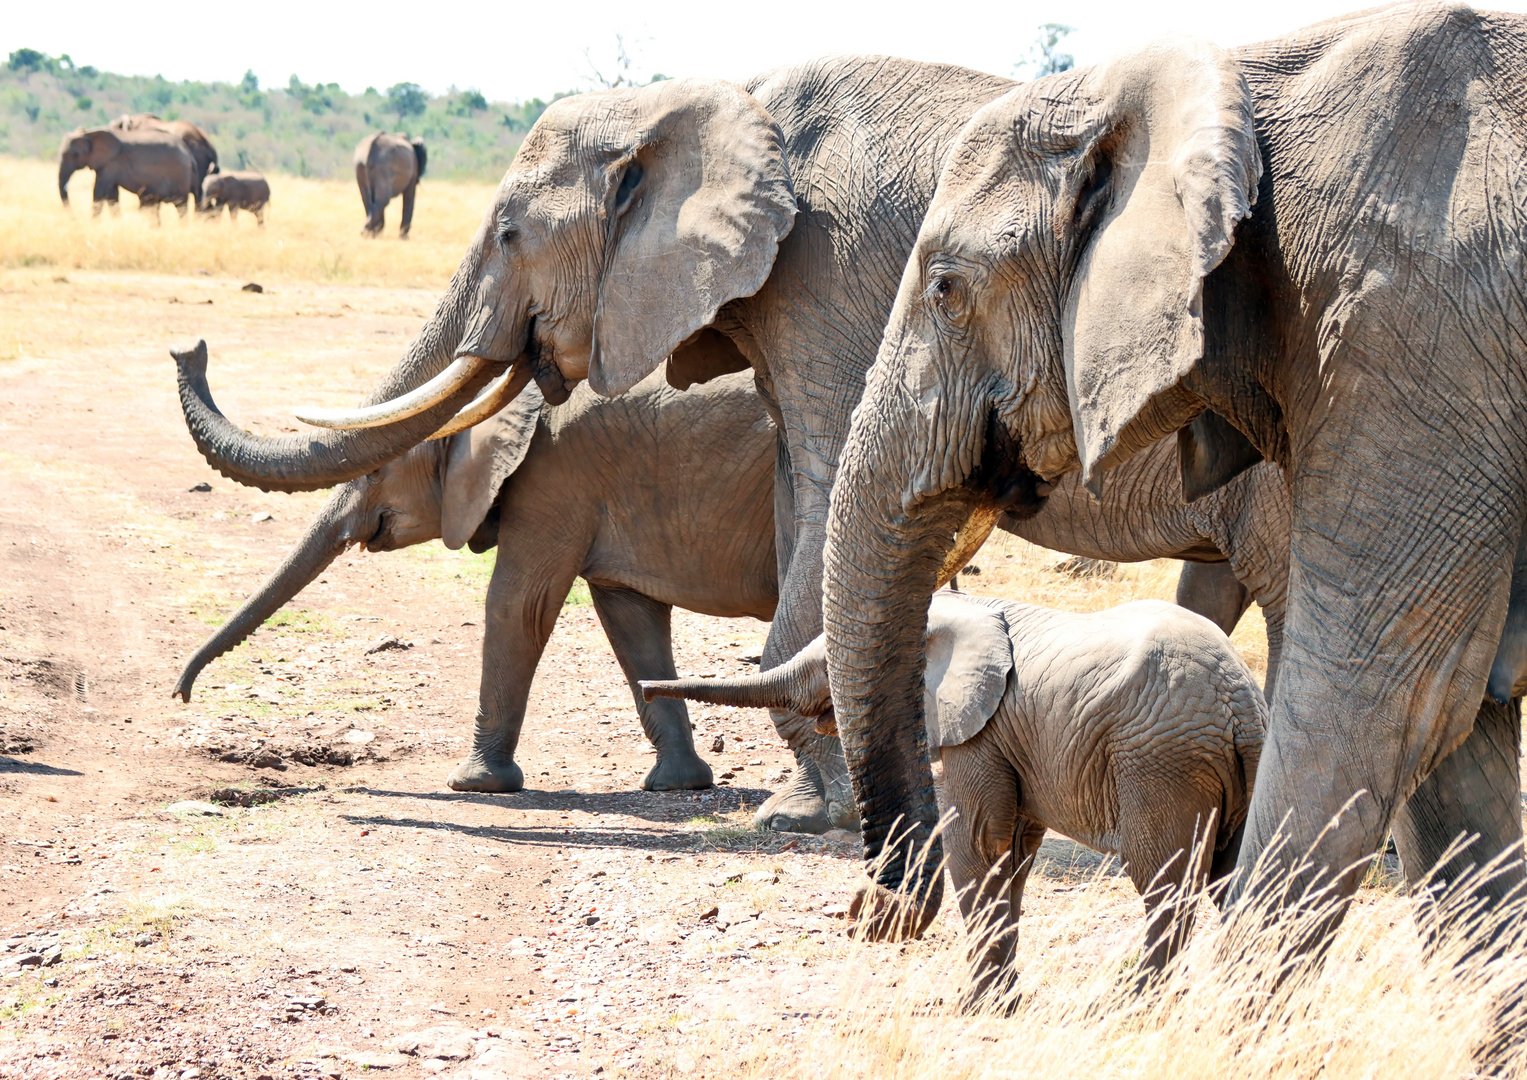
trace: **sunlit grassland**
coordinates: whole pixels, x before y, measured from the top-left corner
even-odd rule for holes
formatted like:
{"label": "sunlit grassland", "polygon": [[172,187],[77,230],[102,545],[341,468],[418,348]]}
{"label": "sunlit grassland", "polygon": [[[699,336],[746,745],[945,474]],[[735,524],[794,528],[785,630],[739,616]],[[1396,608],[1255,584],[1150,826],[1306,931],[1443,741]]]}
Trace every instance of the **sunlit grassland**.
{"label": "sunlit grassland", "polygon": [[300,281],[442,288],[456,269],[491,200],[494,185],[425,179],[420,184],[410,239],[398,239],[401,199],[389,206],[386,232],[374,239],[361,236],[364,214],[354,180],[319,180],[280,175],[268,176],[272,197],[263,229],[247,214],[204,221],[191,212],[183,221],[172,207],[160,207],[157,215],[137,209],[137,197],[124,193],[119,215],[104,209],[98,218],[91,215],[92,172],[76,172],[69,185],[70,205],[63,207],[58,197],[56,166],[44,161],[0,157],[0,268],[37,267],[55,270],[123,270],[182,275],[200,273],[255,282]]}

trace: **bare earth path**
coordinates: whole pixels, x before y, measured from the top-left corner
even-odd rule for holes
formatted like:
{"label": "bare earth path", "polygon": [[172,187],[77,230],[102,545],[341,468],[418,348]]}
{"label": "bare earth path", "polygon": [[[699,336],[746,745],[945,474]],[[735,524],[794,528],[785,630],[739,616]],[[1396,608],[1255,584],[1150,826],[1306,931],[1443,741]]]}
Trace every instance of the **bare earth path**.
{"label": "bare earth path", "polygon": [[[431,546],[393,555],[348,555],[250,642],[205,671],[189,706],[168,697],[184,657],[273,568],[325,495],[266,495],[212,475],[183,431],[167,346],[208,338],[213,390],[228,416],[265,433],[292,429],[291,405],[354,401],[394,359],[434,304],[425,291],[292,285],[254,294],[214,279],[0,271],[0,1076],[270,1077],[299,1075],[606,1076],[728,1071],[721,1053],[752,1038],[808,1038],[810,1018],[832,1008],[844,972],[892,962],[897,952],[845,941],[839,916],[857,870],[857,838],[759,836],[743,826],[791,761],[762,712],[712,709],[694,714],[701,752],[731,778],[714,792],[658,795],[637,790],[651,759],[622,680],[590,607],[570,597],[535,684],[521,756],[529,790],[511,797],[458,795],[443,788],[475,705],[482,595],[490,561]],[[680,672],[742,671],[759,652],[766,626],[675,615]],[[1062,867],[1060,844],[1028,894],[1026,925],[1039,927],[1093,860]],[[1138,900],[1120,883],[1116,902],[1077,945],[1078,962],[1137,923]],[[203,814],[165,808],[231,788],[252,805]],[[932,942],[959,932],[947,910]],[[366,652],[384,634],[408,647]]]}

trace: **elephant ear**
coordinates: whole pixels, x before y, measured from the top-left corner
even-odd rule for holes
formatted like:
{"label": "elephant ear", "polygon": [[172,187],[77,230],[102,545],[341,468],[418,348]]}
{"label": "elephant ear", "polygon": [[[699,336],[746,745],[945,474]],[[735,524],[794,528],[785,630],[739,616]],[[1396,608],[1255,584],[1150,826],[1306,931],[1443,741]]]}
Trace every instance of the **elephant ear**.
{"label": "elephant ear", "polygon": [[1182,425],[1186,404],[1166,396],[1203,356],[1202,300],[1204,279],[1228,254],[1236,225],[1250,214],[1262,168],[1254,130],[1251,94],[1242,73],[1227,53],[1205,42],[1175,38],[1124,56],[1089,74],[1084,93],[1101,103],[1100,125],[1090,138],[1067,193],[1073,212],[1057,214],[1057,228],[1072,229],[1081,248],[1065,315],[1065,363],[1078,454],[1089,486],[1096,488],[1101,472]]}
{"label": "elephant ear", "polygon": [[995,712],[1007,689],[1009,676],[1014,666],[1009,629],[998,605],[951,592],[935,592],[930,606],[925,683],[925,714],[930,748],[961,745],[981,731]]}
{"label": "elephant ear", "polygon": [[597,394],[611,395],[625,391],[645,377],[682,342],[714,320],[721,304],[758,292],[770,274],[779,245],[793,226],[796,207],[780,132],[773,119],[756,100],[732,84],[716,80],[666,80],[633,93],[635,135],[630,149],[607,170],[604,209],[607,239],[598,293],[588,380]]}
{"label": "elephant ear", "polygon": [[89,132],[86,137],[90,140],[90,150],[88,158],[89,167],[95,169],[109,161],[121,148],[121,141],[115,132],[103,128]]}
{"label": "elephant ear", "polygon": [[507,405],[487,420],[452,436],[446,459],[441,517],[442,541],[451,550],[459,549],[472,538],[494,505],[504,482],[523,462],[537,427],[544,401],[535,385],[528,385]]}

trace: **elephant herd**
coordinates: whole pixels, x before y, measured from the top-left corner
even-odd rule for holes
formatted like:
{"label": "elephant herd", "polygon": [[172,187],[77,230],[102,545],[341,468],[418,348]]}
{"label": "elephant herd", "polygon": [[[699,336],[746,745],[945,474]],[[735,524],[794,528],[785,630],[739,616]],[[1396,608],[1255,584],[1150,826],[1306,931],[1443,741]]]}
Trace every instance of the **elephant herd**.
{"label": "elephant herd", "polygon": [[[1520,890],[1520,699],[1527,672],[1527,17],[1421,2],[1367,11],[1234,51],[1183,38],[1148,44],[1101,65],[1019,84],[953,66],[842,55],[733,83],[692,78],[559,99],[529,133],[435,312],[370,398],[355,409],[299,411],[318,431],[266,439],[236,428],[211,402],[204,346],[176,354],[184,417],[199,450],[226,477],[271,491],[341,487],[277,575],[191,661],[176,690],[295,592],[348,542],[380,550],[430,538],[497,548],[473,750],[449,781],[463,790],[516,791],[523,779],[513,761],[528,685],[571,574],[583,573],[660,755],[649,788],[708,783],[674,694],[768,706],[798,765],[757,816],[760,827],[803,830],[861,822],[869,877],[853,905],[861,933],[891,939],[922,933],[942,902],[944,846],[963,901],[1017,907],[1036,837],[1049,825],[1127,857],[1138,882],[1169,866],[1183,883],[1224,876],[1223,903],[1308,904],[1312,883],[1342,902],[1391,833],[1409,879],[1445,887],[1503,852],[1512,856],[1473,892],[1486,911]],[[1177,597],[1226,631],[1253,600],[1267,613],[1270,653],[1265,701],[1220,631],[1184,612],[1121,609],[1098,621],[940,592],[995,527],[1090,558],[1187,560]],[[674,681],[667,615],[671,605],[772,620],[759,675],[710,686]],[[941,831],[931,755],[960,818]],[[1286,872],[1270,897],[1247,884],[1268,867]],[[1001,939],[983,978],[1002,978]]]}
{"label": "elephant herd", "polygon": [[[103,128],[77,129],[64,137],[59,154],[58,190],[62,202],[68,206],[68,184],[75,171],[93,170],[92,213],[97,216],[105,205],[117,210],[122,189],[137,195],[141,206],[157,214],[159,204],[173,204],[184,219],[190,207],[215,220],[226,207],[232,221],[241,209],[250,212],[263,227],[271,190],[266,178],[256,171],[221,171],[217,153],[205,131],[187,120],[166,121],[153,114],[124,115]],[[366,218],[363,235],[374,236],[382,230],[385,207],[393,197],[403,197],[401,237],[409,236],[418,181],[424,172],[426,153],[422,140],[378,131],[364,138],[355,150],[355,170]]]}

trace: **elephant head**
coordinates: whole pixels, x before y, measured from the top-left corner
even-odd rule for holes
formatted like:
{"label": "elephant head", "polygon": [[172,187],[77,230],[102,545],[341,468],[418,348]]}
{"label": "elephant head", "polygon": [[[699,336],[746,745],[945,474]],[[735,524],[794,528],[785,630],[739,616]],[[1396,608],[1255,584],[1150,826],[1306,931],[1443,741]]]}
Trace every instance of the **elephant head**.
{"label": "elephant head", "polygon": [[190,658],[171,693],[188,702],[195,679],[207,664],[235,647],[312,581],[348,546],[355,543],[372,552],[395,550],[439,538],[453,551],[468,543],[474,551],[483,552],[497,543],[497,500],[502,486],[524,460],[537,427],[542,405],[540,394],[532,386],[489,420],[446,438],[424,442],[371,474],[346,483],[336,491],[277,570]]}
{"label": "elephant head", "polygon": [[[1188,423],[1203,406],[1179,385],[1203,352],[1201,311],[1203,278],[1226,256],[1236,224],[1248,214],[1261,170],[1247,84],[1229,57],[1206,44],[1172,40],[1092,70],[1063,73],[1017,88],[975,114],[950,155],[909,261],[863,398],[854,415],[832,496],[824,561],[824,622],[831,696],[865,824],[867,858],[895,821],[912,824],[907,849],[926,838],[936,818],[923,715],[924,615],[957,532],[968,531],[981,503],[970,495],[972,475],[1025,468],[1051,480],[1080,467],[1095,490],[1105,469]],[[936,859],[923,864],[924,879],[907,888],[909,858],[882,859],[873,901],[888,934],[926,925],[937,906]],[[910,912],[888,890],[898,889],[920,909]]]}
{"label": "elephant head", "polygon": [[408,353],[361,409],[298,416],[340,430],[265,440],[233,427],[216,412],[203,379],[181,367],[181,396],[188,424],[204,456],[227,477],[269,489],[300,490],[328,486],[366,474],[442,428],[485,381],[500,373],[492,388],[483,391],[476,415],[488,415],[532,376],[553,405],[566,398],[568,386],[585,377],[600,394],[615,394],[632,386],[713,319],[721,305],[759,290],[770,272],[779,243],[792,227],[796,208],[777,125],[754,99],[728,82],[676,79],[644,87],[614,90],[557,101],[543,114],[522,145],[449,288]]}
{"label": "elephant head", "polygon": [[59,154],[58,190],[63,204],[68,204],[67,186],[74,172],[83,169],[99,170],[121,149],[121,143],[116,134],[107,129],[77,129],[64,137]]}

